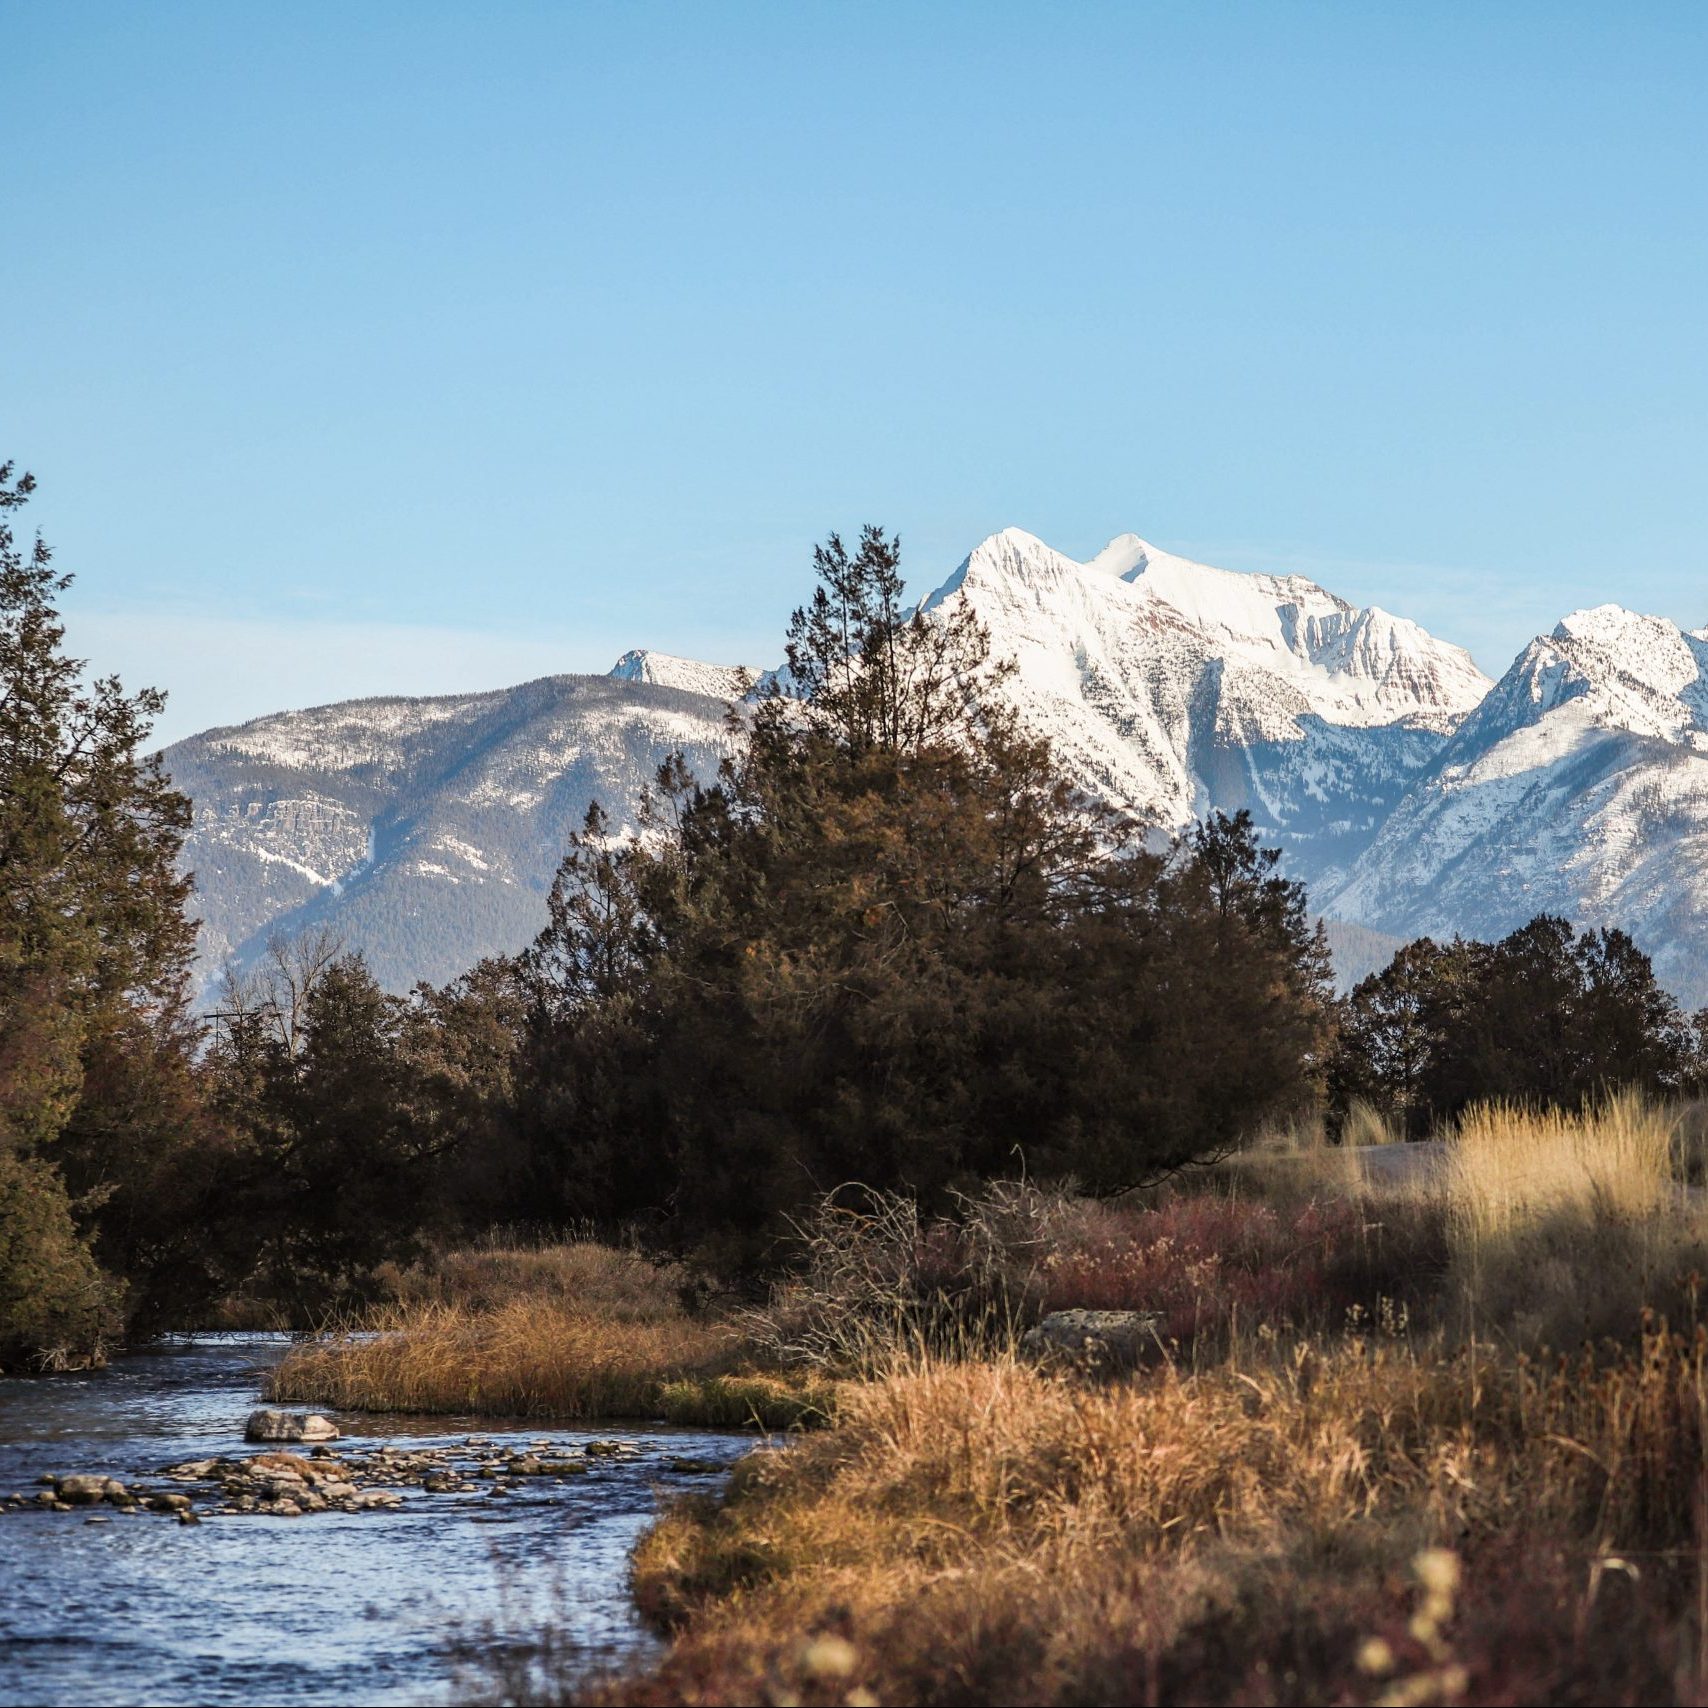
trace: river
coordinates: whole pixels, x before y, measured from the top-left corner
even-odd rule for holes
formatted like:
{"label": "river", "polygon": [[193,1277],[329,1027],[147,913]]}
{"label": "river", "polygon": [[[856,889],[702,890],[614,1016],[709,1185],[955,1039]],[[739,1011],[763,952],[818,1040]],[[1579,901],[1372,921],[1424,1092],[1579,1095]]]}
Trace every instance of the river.
{"label": "river", "polygon": [[[217,1704],[410,1703],[454,1700],[482,1689],[482,1655],[524,1655],[547,1622],[581,1667],[609,1666],[653,1647],[627,1596],[627,1559],[637,1535],[656,1510],[659,1488],[715,1488],[718,1477],[663,1474],[663,1453],[728,1464],[753,1446],[752,1437],[657,1427],[556,1428],[472,1418],[435,1420],[332,1414],[347,1433],[338,1450],[374,1443],[443,1447],[478,1429],[500,1444],[551,1440],[569,1446],[614,1434],[641,1446],[637,1457],[602,1461],[589,1475],[534,1485],[499,1502],[483,1494],[409,1494],[399,1510],[280,1517],[210,1514],[193,1527],[154,1514],[90,1523],[88,1512],[0,1511],[0,1702],[8,1704]],[[245,1454],[241,1430],[265,1369],[289,1344],[281,1337],[197,1336],[119,1358],[104,1372],[0,1381],[0,1493],[29,1492],[44,1473],[90,1472],[143,1481],[184,1459]]]}

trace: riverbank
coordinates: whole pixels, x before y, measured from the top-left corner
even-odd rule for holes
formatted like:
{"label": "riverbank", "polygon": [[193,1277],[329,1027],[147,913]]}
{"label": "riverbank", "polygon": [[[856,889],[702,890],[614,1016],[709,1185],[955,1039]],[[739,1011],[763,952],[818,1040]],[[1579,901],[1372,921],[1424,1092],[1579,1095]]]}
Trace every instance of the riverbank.
{"label": "riverbank", "polygon": [[[638,1606],[673,1642],[657,1661],[591,1687],[584,1676],[535,1680],[540,1696],[624,1703],[883,1702],[1701,1701],[1708,1692],[1702,1605],[1708,1547],[1708,1327],[1698,1307],[1708,1228],[1673,1115],[1623,1101],[1584,1121],[1487,1113],[1470,1119],[1434,1166],[1381,1177],[1310,1149],[1255,1159],[1143,1205],[1115,1208],[1013,1186],[991,1188],[936,1223],[897,1199],[824,1210],[793,1277],[764,1308],[723,1320],[720,1353],[834,1385],[833,1426],[739,1465],[724,1492],[677,1501],[639,1543],[633,1570]],[[1150,1339],[1135,1358],[1021,1356],[1027,1327],[1073,1309],[1136,1313]]]}
{"label": "riverbank", "polygon": [[727,1496],[682,1503],[641,1541],[634,1574],[640,1607],[676,1640],[659,1666],[606,1688],[598,1700],[623,1703],[759,1701],[1008,1702],[1700,1701],[1701,1341],[1657,1332],[1620,1360],[1552,1369],[1376,1339],[1244,1349],[1223,1367],[1092,1389],[1003,1360],[927,1362],[852,1392],[832,1433],[737,1471]]}
{"label": "riverbank", "polygon": [[820,1702],[1702,1702],[1708,1682],[1701,1596],[1708,1581],[1708,1330],[1696,1307],[1708,1236],[1672,1116],[1624,1102],[1585,1122],[1488,1114],[1468,1121],[1441,1168],[1374,1182],[1340,1157],[1291,1156],[1246,1165],[1235,1193],[1209,1191],[1126,1217],[1058,1204],[1034,1227],[1041,1304],[1148,1305],[1164,1318],[1152,1358],[1127,1376],[1038,1367],[1001,1346],[962,1356],[917,1346],[845,1393],[832,1432],[739,1469],[723,1497],[679,1503],[641,1542],[634,1573],[639,1604],[675,1641],[659,1665],[606,1686],[605,1703]]}

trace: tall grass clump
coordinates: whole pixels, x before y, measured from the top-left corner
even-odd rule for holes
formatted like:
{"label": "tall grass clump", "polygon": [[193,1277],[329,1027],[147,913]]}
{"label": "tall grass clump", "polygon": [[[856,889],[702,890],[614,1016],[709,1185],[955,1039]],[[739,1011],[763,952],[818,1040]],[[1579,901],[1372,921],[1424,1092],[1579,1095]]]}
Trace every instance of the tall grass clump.
{"label": "tall grass clump", "polygon": [[827,1381],[754,1367],[754,1351],[731,1320],[689,1308],[702,1290],[685,1266],[586,1239],[555,1245],[497,1241],[448,1252],[389,1278],[395,1301],[294,1346],[268,1378],[268,1397],[356,1411],[557,1419],[658,1419],[708,1427],[809,1428],[826,1422],[837,1400]]}
{"label": "tall grass clump", "polygon": [[874,1377],[922,1353],[965,1358],[1009,1349],[1038,1314],[1054,1254],[1078,1244],[1096,1205],[1022,1181],[996,1181],[954,1199],[951,1214],[928,1219],[910,1194],[864,1190],[831,1193],[794,1226],[795,1265],[772,1289],[767,1303],[742,1317],[742,1332],[752,1346],[782,1366],[805,1366],[843,1377]]}
{"label": "tall grass clump", "polygon": [[1495,1332],[1525,1343],[1567,1347],[1588,1339],[1632,1339],[1649,1310],[1681,1321],[1694,1313],[1700,1276],[1708,1273],[1708,1213],[1681,1181],[1678,1114],[1626,1092],[1580,1112],[1484,1105],[1467,1112],[1449,1142],[1444,1188],[1452,1265],[1452,1305],[1470,1332]]}
{"label": "tall grass clump", "polygon": [[1472,1247],[1544,1217],[1562,1214],[1631,1218],[1653,1214],[1677,1199],[1673,1163],[1676,1117],[1631,1093],[1622,1093],[1587,1111],[1533,1110],[1497,1104],[1477,1105],[1463,1116],[1451,1141],[1448,1181],[1455,1238]]}
{"label": "tall grass clump", "polygon": [[1358,1148],[1404,1142],[1406,1136],[1400,1123],[1391,1115],[1362,1098],[1353,1098],[1348,1106],[1341,1123],[1339,1139],[1343,1147]]}
{"label": "tall grass clump", "polygon": [[1321,1117],[1262,1132],[1251,1143],[1218,1160],[1182,1188],[1190,1195],[1218,1191],[1277,1206],[1286,1201],[1300,1205],[1323,1198],[1354,1199],[1364,1194],[1368,1183],[1360,1149],[1365,1145],[1386,1142],[1367,1135],[1357,1143],[1331,1141]]}
{"label": "tall grass clump", "polygon": [[394,1301],[403,1305],[455,1305],[470,1309],[488,1309],[520,1300],[548,1302],[581,1312],[629,1322],[663,1322],[682,1315],[684,1299],[695,1290],[685,1265],[590,1239],[525,1241],[502,1236],[441,1252],[408,1268],[382,1267],[378,1277]]}

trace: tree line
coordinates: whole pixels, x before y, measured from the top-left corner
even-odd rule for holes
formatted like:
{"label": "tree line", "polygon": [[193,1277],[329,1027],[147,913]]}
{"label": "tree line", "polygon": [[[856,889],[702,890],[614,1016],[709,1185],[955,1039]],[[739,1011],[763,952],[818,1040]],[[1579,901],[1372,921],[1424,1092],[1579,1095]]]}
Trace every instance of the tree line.
{"label": "tree line", "polygon": [[964,603],[927,617],[904,602],[898,543],[875,528],[817,549],[813,593],[789,624],[786,671],[735,723],[731,758],[708,780],[667,759],[628,834],[595,807],[565,853],[540,937],[522,954],[485,961],[448,986],[387,995],[358,956],[323,936],[278,942],[256,971],[229,975],[216,1023],[190,1011],[193,892],[178,863],[190,808],[142,748],[162,697],[86,677],[65,651],[55,603],[66,585],[44,544],[20,545],[9,520],[33,489],[7,465],[0,483],[0,1368],[79,1361],[108,1336],[193,1324],[234,1295],[270,1303],[295,1322],[364,1297],[381,1265],[499,1222],[625,1224],[738,1275],[765,1269],[793,1212],[844,1181],[911,1190],[930,1203],[983,1178],[1022,1171],[1120,1193],[1229,1147],[1264,1123],[1373,1101],[1420,1133],[1480,1096],[1575,1102],[1617,1083],[1677,1091],[1695,1084],[1700,1040],[1628,938],[1542,919],[1498,945],[1415,943],[1337,1003],[1321,930],[1245,814],[1213,816],[1172,840],[1078,795],[999,692],[1010,667]]}

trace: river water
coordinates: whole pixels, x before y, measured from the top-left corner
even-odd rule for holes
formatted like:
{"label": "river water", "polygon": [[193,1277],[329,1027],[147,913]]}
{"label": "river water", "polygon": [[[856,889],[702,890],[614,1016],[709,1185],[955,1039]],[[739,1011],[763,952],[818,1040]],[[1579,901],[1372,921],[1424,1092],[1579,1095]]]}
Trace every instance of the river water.
{"label": "river water", "polygon": [[[564,1429],[472,1419],[432,1420],[333,1414],[347,1434],[337,1450],[381,1443],[444,1447],[477,1430],[501,1444],[550,1439],[568,1446],[615,1435],[641,1446],[638,1457],[600,1461],[593,1473],[495,1500],[486,1495],[409,1492],[399,1510],[278,1517],[210,1514],[194,1527],[152,1514],[88,1524],[86,1512],[0,1511],[0,1704],[293,1704],[446,1702],[482,1690],[481,1655],[525,1655],[545,1624],[590,1670],[647,1652],[653,1643],[628,1601],[627,1555],[656,1508],[661,1487],[710,1489],[718,1477],[664,1474],[663,1453],[728,1464],[753,1446],[752,1437],[671,1429]],[[33,1492],[39,1475],[90,1472],[145,1481],[184,1459],[250,1453],[240,1434],[264,1370],[289,1344],[282,1338],[205,1335],[121,1358],[100,1373],[0,1381],[0,1493]]]}

